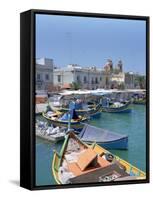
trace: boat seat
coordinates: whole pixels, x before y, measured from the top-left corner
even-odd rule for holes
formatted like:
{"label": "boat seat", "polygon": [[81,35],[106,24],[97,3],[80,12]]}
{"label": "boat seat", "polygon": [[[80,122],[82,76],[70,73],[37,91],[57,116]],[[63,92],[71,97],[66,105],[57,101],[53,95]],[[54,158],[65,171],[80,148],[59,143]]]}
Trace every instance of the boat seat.
{"label": "boat seat", "polygon": [[97,155],[90,147],[89,149],[88,149],[82,153],[82,154],[78,156],[78,160],[77,163],[80,168],[82,171],[86,169],[91,162],[95,159],[96,159]]}
{"label": "boat seat", "polygon": [[[79,175],[87,173],[95,170],[99,168],[104,168],[110,165],[111,165],[111,163],[101,157],[93,152],[94,153],[90,156],[92,157],[86,157],[86,159],[83,155],[83,154],[87,156],[88,156],[89,152],[89,148],[85,153],[83,153],[79,156],[82,158],[77,160],[79,161],[71,162],[67,162],[68,167],[69,171],[73,173],[75,176],[79,176]],[[93,149],[90,149],[90,153],[91,151]]]}
{"label": "boat seat", "polygon": [[99,163],[101,167],[105,167],[110,165],[111,163],[103,158],[99,156],[98,157],[98,163]]}

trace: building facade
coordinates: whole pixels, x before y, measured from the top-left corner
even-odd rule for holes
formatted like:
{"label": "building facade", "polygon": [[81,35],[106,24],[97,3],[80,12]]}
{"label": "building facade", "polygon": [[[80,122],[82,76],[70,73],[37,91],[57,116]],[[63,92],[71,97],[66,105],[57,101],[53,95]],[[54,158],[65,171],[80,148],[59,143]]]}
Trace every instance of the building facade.
{"label": "building facade", "polygon": [[135,73],[131,72],[124,72],[123,69],[123,64],[121,60],[120,59],[115,67],[113,67],[113,63],[111,59],[108,59],[105,65],[104,66],[103,76],[104,84],[103,82],[104,88],[111,89],[117,88],[118,89],[131,89],[138,88],[138,84],[136,82],[137,76]]}
{"label": "building facade", "polygon": [[54,71],[53,59],[43,58],[39,59],[36,59],[36,80],[35,78],[36,82],[36,90],[49,90],[49,88],[53,86],[53,69]]}
{"label": "building facade", "polygon": [[53,59],[43,58],[39,59],[36,59],[36,90],[58,91],[61,89],[68,89],[73,88],[72,86],[74,83],[79,86],[80,89],[88,89],[93,90],[98,88],[113,89],[132,89],[145,88],[145,76],[141,76],[132,72],[124,72],[123,68],[123,64],[121,60],[118,61],[117,65],[113,68],[113,63],[111,59],[108,59],[104,67],[100,68],[96,68],[95,66],[89,67],[82,67],[76,64],[71,64],[69,65],[65,68],[58,68],[54,69],[54,66]]}
{"label": "building facade", "polygon": [[136,88],[135,82],[136,76],[133,72],[128,72],[126,73],[125,74],[125,85],[126,89],[132,89]]}
{"label": "building facade", "polygon": [[81,67],[77,65],[68,65],[67,68],[55,69],[54,72],[54,83],[55,87],[57,85],[61,86],[61,88],[65,85],[72,85],[70,84],[75,83],[79,84],[81,89],[93,89],[102,88],[102,70],[98,69],[95,67]]}

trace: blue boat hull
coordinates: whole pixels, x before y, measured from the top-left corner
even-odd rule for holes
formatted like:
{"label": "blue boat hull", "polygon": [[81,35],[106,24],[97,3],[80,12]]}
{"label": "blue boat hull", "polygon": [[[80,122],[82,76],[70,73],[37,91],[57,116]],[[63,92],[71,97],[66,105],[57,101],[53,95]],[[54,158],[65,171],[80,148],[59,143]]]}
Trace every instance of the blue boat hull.
{"label": "blue boat hull", "polygon": [[91,115],[90,116],[91,119],[99,118],[101,116],[101,112],[98,111],[98,112]]}
{"label": "blue boat hull", "polygon": [[[115,150],[113,149],[117,150],[115,149],[122,150],[127,150],[128,148],[128,137],[124,137],[126,138],[123,138],[119,140],[107,142],[95,142],[104,148],[109,149]],[[86,143],[91,144],[94,142],[92,141],[85,141]]]}

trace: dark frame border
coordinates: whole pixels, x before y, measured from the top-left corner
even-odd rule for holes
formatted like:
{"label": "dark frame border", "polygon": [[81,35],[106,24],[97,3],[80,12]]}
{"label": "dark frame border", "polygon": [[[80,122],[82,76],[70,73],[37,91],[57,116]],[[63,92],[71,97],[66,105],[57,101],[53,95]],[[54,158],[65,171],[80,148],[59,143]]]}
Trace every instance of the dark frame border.
{"label": "dark frame border", "polygon": [[[150,18],[147,16],[142,16],[110,14],[90,13],[79,12],[44,10],[37,10],[35,9],[24,12],[20,14],[20,68],[21,66],[20,73],[20,122],[20,186],[32,190],[47,189],[72,188],[98,186],[120,185],[129,184],[149,183],[150,179],[150,166],[149,160],[150,154],[149,131],[149,68],[150,64],[149,60],[150,56],[150,48],[149,44],[150,40],[149,29],[150,24],[149,22]],[[36,14],[56,15],[67,16],[85,17],[100,18],[123,19],[132,20],[141,20],[146,21],[146,100],[147,98],[146,107],[146,179],[144,180],[123,181],[103,183],[95,183],[77,184],[69,185],[71,184],[61,185],[54,185],[36,186],[35,163],[35,150],[36,146],[35,139],[35,84],[35,44],[36,46],[35,37],[35,20]]]}

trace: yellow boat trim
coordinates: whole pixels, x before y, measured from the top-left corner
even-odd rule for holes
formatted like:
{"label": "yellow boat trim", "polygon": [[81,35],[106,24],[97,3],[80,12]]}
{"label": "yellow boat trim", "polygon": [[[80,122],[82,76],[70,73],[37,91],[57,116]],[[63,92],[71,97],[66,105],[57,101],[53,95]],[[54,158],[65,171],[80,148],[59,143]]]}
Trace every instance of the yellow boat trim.
{"label": "yellow boat trim", "polygon": [[[126,171],[130,174],[131,172],[137,176],[138,176],[137,178],[138,180],[142,180],[146,179],[146,173],[136,167],[132,165],[126,161],[122,159],[115,155],[113,156],[122,164],[126,167]],[[52,164],[52,170],[54,178],[57,184],[61,184],[60,180],[58,179],[58,175],[59,165],[62,158],[60,156],[62,152],[63,154],[64,148],[58,157],[56,150],[55,152],[54,152]],[[93,145],[87,145],[88,147],[93,148],[94,151],[98,154],[100,154],[104,152],[105,153],[111,153],[97,144],[95,143],[91,144]],[[85,143],[84,143],[85,145],[87,144]]]}
{"label": "yellow boat trim", "polygon": [[[146,176],[145,172],[144,172],[131,164],[126,161],[115,155],[114,156],[116,159],[117,160],[126,167],[126,171],[129,173],[131,172],[135,174],[135,175],[138,174],[138,176],[142,178],[143,176],[145,180]],[[110,153],[110,152],[106,150],[97,144],[94,143],[93,146],[94,151],[98,154],[101,154],[102,152],[109,153]]]}
{"label": "yellow boat trim", "polygon": [[[58,123],[59,122],[69,122],[64,120],[59,120],[58,118],[58,122],[56,119],[52,119],[46,116],[44,112],[42,114],[44,118],[49,119],[47,120],[53,121]],[[80,117],[80,121],[76,121],[72,119],[71,122],[73,122],[78,123],[76,122],[81,122],[87,119],[86,117]],[[57,113],[57,115],[61,115],[59,113],[61,112]]]}
{"label": "yellow boat trim", "polygon": [[[58,178],[58,171],[56,171],[56,168],[58,165],[57,161],[58,163],[59,161],[59,159],[56,152],[54,152],[52,164],[52,171],[54,179],[55,180],[57,184],[61,184],[61,183]],[[57,163],[57,166],[56,164]]]}

